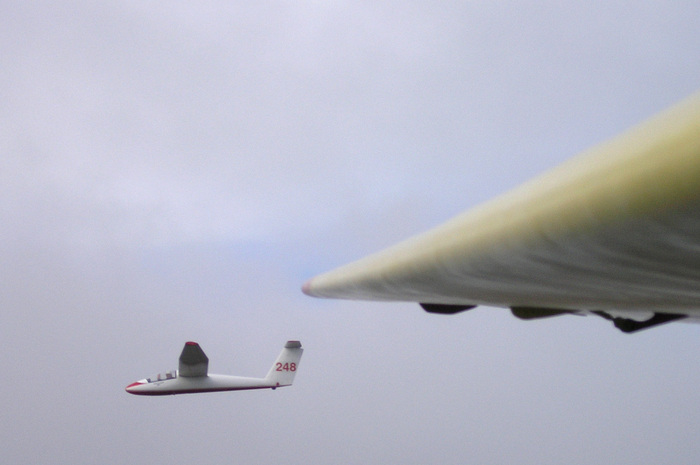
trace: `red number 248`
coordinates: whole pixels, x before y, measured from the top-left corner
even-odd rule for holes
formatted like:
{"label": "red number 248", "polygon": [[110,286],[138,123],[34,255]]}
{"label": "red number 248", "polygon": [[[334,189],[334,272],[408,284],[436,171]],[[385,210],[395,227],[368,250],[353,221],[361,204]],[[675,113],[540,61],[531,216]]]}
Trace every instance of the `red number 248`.
{"label": "red number 248", "polygon": [[276,362],[276,371],[280,372],[283,371],[290,371],[292,372],[296,371],[296,364],[294,363],[285,363],[283,364],[278,362],[277,364]]}

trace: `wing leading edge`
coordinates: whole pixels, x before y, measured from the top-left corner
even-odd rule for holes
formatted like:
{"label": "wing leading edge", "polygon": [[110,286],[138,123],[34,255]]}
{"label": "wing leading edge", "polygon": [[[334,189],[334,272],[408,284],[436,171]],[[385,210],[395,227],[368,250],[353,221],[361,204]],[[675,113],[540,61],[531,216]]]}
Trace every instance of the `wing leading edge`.
{"label": "wing leading edge", "polygon": [[619,329],[629,332],[687,316],[700,316],[700,102],[700,94],[695,95],[623,134],[576,157],[533,180],[434,229],[381,252],[311,279],[302,288],[306,294],[318,297],[366,300],[421,302],[426,310],[438,313],[454,313],[479,305],[511,308],[517,317],[528,319],[571,313],[594,313],[614,322]]}

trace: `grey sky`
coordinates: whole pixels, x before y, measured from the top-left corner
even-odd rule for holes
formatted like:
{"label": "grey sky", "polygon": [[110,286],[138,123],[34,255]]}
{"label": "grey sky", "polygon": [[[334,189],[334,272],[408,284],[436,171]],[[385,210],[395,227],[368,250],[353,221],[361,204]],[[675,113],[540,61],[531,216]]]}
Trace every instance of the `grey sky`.
{"label": "grey sky", "polygon": [[[700,453],[694,433],[700,428],[700,373],[692,356],[700,347],[698,326],[675,324],[626,337],[600,319],[568,317],[524,324],[500,309],[480,309],[453,318],[425,314],[415,304],[326,301],[307,298],[298,290],[305,279],[425,230],[512,187],[640,121],[698,89],[700,45],[698,2],[617,2],[566,6],[558,2],[176,2],[6,2],[0,5],[0,238],[0,335],[3,340],[0,439],[5,463],[252,463],[347,463],[696,464]],[[175,367],[184,341],[197,340],[209,356],[211,371],[262,377],[287,339],[300,338],[306,349],[294,387],[281,390],[156,398],[128,396],[123,387],[141,377]]]}

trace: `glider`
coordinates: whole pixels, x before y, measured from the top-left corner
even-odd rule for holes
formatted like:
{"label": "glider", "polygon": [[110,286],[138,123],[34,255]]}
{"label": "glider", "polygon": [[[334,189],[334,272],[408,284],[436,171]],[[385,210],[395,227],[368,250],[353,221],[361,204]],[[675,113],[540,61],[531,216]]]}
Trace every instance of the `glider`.
{"label": "glider", "polygon": [[423,234],[358,261],[312,278],[302,286],[303,292],[314,297],[366,300],[419,302],[427,312],[451,314],[482,306],[510,308],[515,316],[527,320],[566,314],[594,314],[609,320],[622,332],[632,332],[675,320],[700,317],[700,92],[611,140],[577,156],[538,177]]}
{"label": "glider", "polygon": [[179,369],[168,372],[134,382],[125,388],[128,393],[139,395],[166,395],[270,388],[274,390],[278,387],[291,386],[298,368],[303,350],[299,341],[288,341],[282,351],[265,378],[253,378],[212,374],[208,374],[208,358],[197,342],[186,342],[179,359]]}

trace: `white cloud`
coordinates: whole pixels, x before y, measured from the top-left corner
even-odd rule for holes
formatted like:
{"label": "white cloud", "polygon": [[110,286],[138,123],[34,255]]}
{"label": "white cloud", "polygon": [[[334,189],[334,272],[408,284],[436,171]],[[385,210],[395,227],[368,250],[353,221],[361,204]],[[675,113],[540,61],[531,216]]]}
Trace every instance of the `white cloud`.
{"label": "white cloud", "polygon": [[[496,310],[484,309],[446,320],[425,315],[414,305],[317,301],[302,296],[298,288],[305,277],[405,238],[495,195],[652,114],[696,89],[700,66],[694,3],[610,2],[605,6],[548,4],[375,2],[209,2],[53,3],[9,2],[0,9],[0,48],[5,64],[0,71],[0,304],[4,310],[0,331],[8,348],[0,368],[8,376],[2,392],[7,461],[123,462],[159,457],[174,461],[205,458],[209,463],[252,462],[326,463],[342,455],[347,463],[424,462],[439,456],[444,463],[542,462],[694,463],[698,452],[687,435],[699,426],[691,413],[698,403],[692,361],[679,355],[697,350],[694,326],[672,325],[631,338],[622,338],[601,321],[573,318],[526,324]],[[305,368],[291,390],[258,395],[145,400],[129,398],[121,389],[134,378],[172,367],[182,341],[193,334],[217,362],[254,376],[281,339],[298,335],[307,345]]]}

